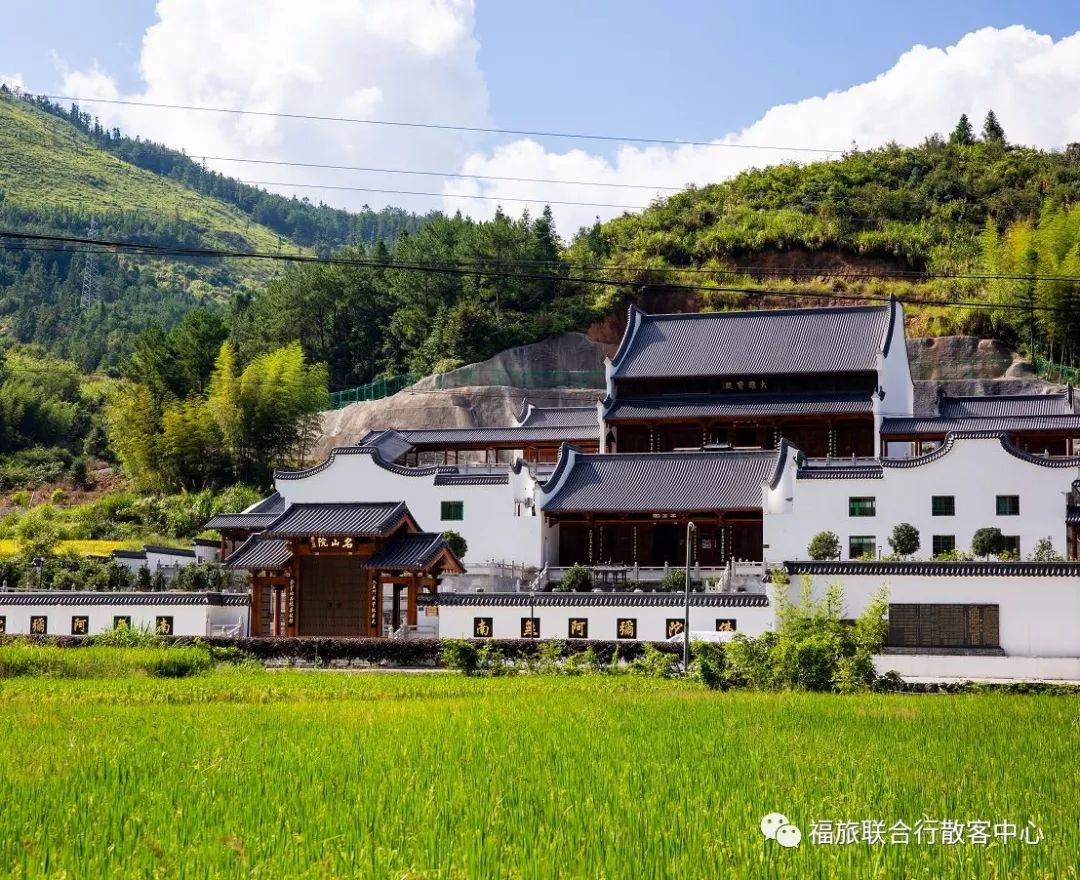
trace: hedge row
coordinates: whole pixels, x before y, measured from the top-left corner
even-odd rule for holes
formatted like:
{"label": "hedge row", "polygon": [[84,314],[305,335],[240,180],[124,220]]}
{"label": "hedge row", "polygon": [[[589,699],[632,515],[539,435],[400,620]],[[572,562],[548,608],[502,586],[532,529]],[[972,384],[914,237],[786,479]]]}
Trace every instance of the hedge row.
{"label": "hedge row", "polygon": [[[435,667],[439,665],[440,640],[431,638],[416,638],[401,640],[377,638],[311,637],[287,638],[199,638],[179,636],[170,640],[176,645],[191,645],[197,641],[212,647],[238,649],[262,662],[283,662],[300,661],[316,665],[327,665],[335,661],[355,661],[394,667]],[[539,640],[517,639],[474,640],[477,645],[492,645],[510,660],[538,655],[540,644],[559,646],[562,656],[570,656],[591,647],[602,664],[610,662],[618,650],[618,658],[631,660],[640,656],[646,643],[626,641]],[[13,636],[0,637],[0,644],[15,640],[74,648],[92,644],[92,637],[60,636]],[[681,655],[681,645],[667,642],[653,643],[661,651]]]}

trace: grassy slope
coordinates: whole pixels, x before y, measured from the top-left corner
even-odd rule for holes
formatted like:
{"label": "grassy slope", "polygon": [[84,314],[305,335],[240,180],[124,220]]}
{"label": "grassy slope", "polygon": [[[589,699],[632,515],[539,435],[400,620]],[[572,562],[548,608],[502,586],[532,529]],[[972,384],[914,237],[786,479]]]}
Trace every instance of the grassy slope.
{"label": "grassy slope", "polygon": [[[409,676],[226,671],[180,681],[20,679],[0,683],[0,802],[6,806],[0,837],[0,873],[6,876],[395,877],[622,877],[831,878],[858,877],[1075,878],[1080,837],[1075,816],[1076,702],[1070,698],[991,695],[939,696],[714,693],[680,683],[624,677],[469,679],[453,675]],[[915,822],[924,819],[1036,822],[1047,835],[1040,845],[943,846],[939,844],[815,846],[808,841],[813,820]],[[762,815],[779,809],[803,829],[805,843],[795,851],[765,843],[757,827]]]}
{"label": "grassy slope", "polygon": [[[180,220],[198,232],[205,246],[245,250],[278,250],[281,239],[276,233],[252,221],[232,207],[129,164],[94,146],[83,134],[69,124],[13,98],[0,96],[0,190],[8,204],[73,210],[88,215],[112,212],[140,213]],[[232,263],[234,276],[260,281],[276,270],[258,261]],[[296,246],[286,241],[286,248],[296,251]]]}

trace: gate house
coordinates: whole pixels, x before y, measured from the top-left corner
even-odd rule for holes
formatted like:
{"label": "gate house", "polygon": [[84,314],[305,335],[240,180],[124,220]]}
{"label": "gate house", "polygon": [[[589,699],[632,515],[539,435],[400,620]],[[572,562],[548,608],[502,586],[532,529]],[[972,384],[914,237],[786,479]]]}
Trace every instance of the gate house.
{"label": "gate house", "polygon": [[[435,593],[442,573],[463,573],[463,567],[447,546],[442,534],[421,532],[404,503],[353,503],[345,504],[291,504],[264,531],[247,539],[227,560],[229,567],[249,570],[252,584],[251,635],[376,637],[405,625],[416,626],[417,597],[421,591]],[[390,597],[390,620],[384,620],[384,596]]]}

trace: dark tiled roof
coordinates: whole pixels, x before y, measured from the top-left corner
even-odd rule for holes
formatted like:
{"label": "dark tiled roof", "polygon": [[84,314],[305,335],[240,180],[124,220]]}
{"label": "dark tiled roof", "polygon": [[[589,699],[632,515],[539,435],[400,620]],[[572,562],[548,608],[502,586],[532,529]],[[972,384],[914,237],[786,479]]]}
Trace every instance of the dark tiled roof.
{"label": "dark tiled roof", "polygon": [[287,506],[287,502],[277,491],[243,511],[244,514],[280,514]]}
{"label": "dark tiled roof", "polygon": [[1080,507],[1071,505],[1067,506],[1066,523],[1068,524],[1080,524]]}
{"label": "dark tiled roof", "polygon": [[292,556],[288,541],[281,539],[265,539],[257,535],[251,535],[224,561],[227,567],[239,569],[269,569],[280,570],[288,563]]}
{"label": "dark tiled roof", "polygon": [[809,464],[798,469],[796,479],[882,479],[884,470],[880,464],[852,464],[838,461],[834,464],[822,465]]}
{"label": "dark tiled roof", "polygon": [[433,482],[435,486],[446,485],[504,485],[509,483],[509,473],[493,474],[448,473],[436,475]]}
{"label": "dark tiled roof", "polygon": [[144,550],[149,553],[153,553],[163,555],[168,555],[192,558],[196,555],[193,549],[180,548],[157,545],[145,545]]}
{"label": "dark tiled roof", "polygon": [[519,422],[519,427],[538,428],[536,427],[583,428],[599,431],[596,406],[574,407],[536,407],[530,405],[527,409],[523,420]]}
{"label": "dark tiled roof", "polygon": [[418,532],[398,535],[391,539],[383,550],[364,561],[363,567],[385,571],[402,570],[422,570],[433,561],[448,547],[442,534]]}
{"label": "dark tiled roof", "polygon": [[[762,503],[762,484],[770,480],[777,466],[779,452],[726,452],[577,454],[561,486],[541,504],[544,511],[684,511],[760,508]],[[547,484],[554,489],[564,471],[558,467]],[[561,459],[570,454],[564,450]]]}
{"label": "dark tiled roof", "polygon": [[872,413],[872,403],[868,394],[731,394],[727,395],[676,395],[642,398],[618,398],[604,416],[609,420],[716,417],[721,418],[741,418],[793,414],[838,413]]}
{"label": "dark tiled roof", "polygon": [[44,591],[40,592],[0,592],[0,605],[45,605],[62,606],[122,605],[137,606],[196,606],[203,605],[226,606],[247,606],[250,602],[247,594],[207,592],[122,592]]}
{"label": "dark tiled roof", "polygon": [[400,432],[412,446],[490,443],[508,445],[540,442],[557,443],[599,438],[599,428],[594,409],[592,423],[586,426],[570,425],[554,425],[535,427],[455,428],[404,430]]}
{"label": "dark tiled roof", "polygon": [[376,536],[386,534],[409,513],[404,502],[369,502],[361,503],[292,504],[261,535],[265,538],[279,538],[309,535],[367,535]]}
{"label": "dark tiled roof", "polygon": [[146,552],[143,550],[136,550],[114,549],[111,553],[112,558],[136,559],[145,560],[146,558]]}
{"label": "dark tiled roof", "polygon": [[888,418],[882,420],[881,434],[885,436],[910,435],[941,435],[951,432],[963,432],[982,431],[1015,433],[1080,430],[1080,414],[1067,415],[975,417],[965,418]]}
{"label": "dark tiled roof", "polygon": [[376,448],[383,460],[388,463],[395,462],[414,448],[398,431],[392,430],[372,431],[362,439],[360,445]]}
{"label": "dark tiled roof", "polygon": [[824,372],[876,371],[878,354],[886,344],[886,335],[890,326],[891,306],[867,307],[775,310],[664,315],[647,315],[632,311],[625,338],[613,362],[617,378],[678,377],[735,375],[765,375]]}
{"label": "dark tiled roof", "polygon": [[[421,605],[488,607],[586,607],[683,607],[685,600],[683,593],[636,593],[632,592],[612,593],[571,593],[546,592],[535,594],[535,599],[527,593],[500,593],[454,594],[449,593],[423,594],[417,599]],[[765,594],[691,593],[690,604],[695,607],[768,607],[769,601]]]}
{"label": "dark tiled roof", "polygon": [[235,529],[246,530],[246,529],[258,531],[264,528],[276,519],[279,514],[274,513],[264,514],[244,514],[219,514],[211,518],[202,528],[207,529],[228,530]]}
{"label": "dark tiled roof", "polygon": [[789,574],[886,576],[893,575],[965,577],[1080,577],[1080,562],[956,562],[930,561],[812,562],[784,562]]}
{"label": "dark tiled roof", "polygon": [[1074,415],[1073,407],[1065,394],[1030,394],[1028,395],[1004,395],[961,397],[943,397],[939,404],[939,412],[942,417],[955,419],[970,418],[1043,416]]}
{"label": "dark tiled roof", "polygon": [[194,538],[192,542],[194,546],[201,547],[218,548],[220,545],[220,541],[212,539]]}

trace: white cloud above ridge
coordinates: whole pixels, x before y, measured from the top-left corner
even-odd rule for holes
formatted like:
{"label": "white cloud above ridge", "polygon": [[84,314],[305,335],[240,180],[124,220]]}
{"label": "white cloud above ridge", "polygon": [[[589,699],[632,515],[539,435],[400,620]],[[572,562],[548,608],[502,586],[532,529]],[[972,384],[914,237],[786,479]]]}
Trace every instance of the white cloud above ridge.
{"label": "white cloud above ridge", "polygon": [[[891,68],[869,82],[772,108],[746,129],[717,138],[716,143],[797,146],[842,151],[851,147],[874,148],[890,141],[915,145],[934,132],[948,134],[961,113],[967,113],[977,130],[988,109],[994,109],[1011,142],[1054,148],[1080,139],[1080,107],[1074,99],[1080,92],[1080,32],[1056,41],[1019,25],[1002,29],[986,28],[970,33],[946,49],[917,45],[903,54]],[[823,158],[823,154],[705,146],[623,146],[611,160],[578,149],[559,152],[530,140],[521,140],[466,157],[465,166],[471,174],[676,186],[718,182],[750,167]],[[611,203],[627,207],[645,204],[657,191],[512,182],[468,180],[448,182],[443,191],[457,195],[538,198]],[[622,212],[622,208],[555,205],[553,211],[564,236],[597,218],[607,219]],[[479,217],[490,216],[496,201],[447,199],[447,208],[467,205],[468,212]],[[508,210],[521,203],[506,202]]]}
{"label": "white cloud above ridge", "polygon": [[[144,87],[135,94],[121,93],[112,77],[97,67],[82,71],[61,70],[66,95],[335,117],[419,120],[489,126],[487,86],[477,64],[473,0],[320,0],[299,10],[292,0],[158,0],[156,22],[144,33],[139,62]],[[99,116],[104,124],[187,151],[191,155],[396,168],[454,169],[481,142],[472,135],[335,122],[99,104],[83,101],[84,109]],[[282,166],[209,161],[210,167],[241,179],[420,191],[415,178]],[[275,191],[352,208],[390,204],[424,210],[441,200],[280,186]]]}
{"label": "white cloud above ridge", "polygon": [[[298,14],[291,0],[158,0],[158,20],[144,34],[139,64],[145,86],[136,94],[122,94],[109,74],[96,67],[63,74],[67,93],[166,103],[490,127],[487,86],[478,64],[473,0],[323,0]],[[914,46],[874,80],[770,109],[748,128],[718,136],[719,143],[790,145],[836,150],[876,147],[890,140],[913,145],[932,132],[948,133],[962,111],[978,126],[987,109],[994,108],[1012,142],[1051,147],[1080,139],[1080,33],[1057,40],[1020,26],[978,29],[945,48]],[[191,154],[344,165],[462,172],[466,174],[676,187],[719,181],[749,167],[819,158],[818,154],[703,146],[625,145],[609,156],[594,152],[590,142],[508,140],[457,132],[84,104],[106,124],[187,150]],[[648,203],[657,190],[534,182],[436,178],[211,161],[216,170],[244,179],[439,192],[434,198],[274,186],[277,191],[351,208],[392,204],[418,210],[436,207],[489,218],[500,201],[510,214],[551,201],[559,229],[568,238],[578,227]],[[603,206],[561,204],[557,202],[596,202]]]}

